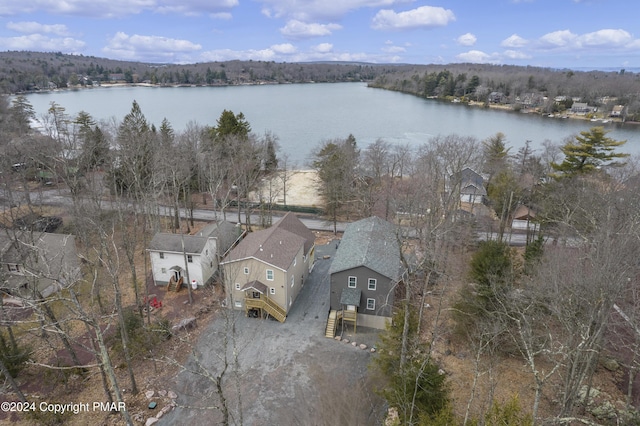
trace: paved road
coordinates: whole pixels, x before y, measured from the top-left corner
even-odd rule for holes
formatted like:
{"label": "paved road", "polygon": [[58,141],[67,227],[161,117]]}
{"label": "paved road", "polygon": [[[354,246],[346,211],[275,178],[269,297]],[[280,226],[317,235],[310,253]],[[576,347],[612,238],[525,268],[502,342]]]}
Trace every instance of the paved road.
{"label": "paved road", "polygon": [[[68,189],[50,189],[46,190],[30,192],[29,196],[32,202],[45,205],[64,205],[68,206],[72,204],[72,200]],[[300,216],[299,218],[309,229],[319,231],[333,231],[334,227],[331,221]],[[222,213],[204,209],[194,209],[193,214],[195,220],[206,221],[220,220],[223,219]],[[512,246],[526,246],[526,234],[522,233],[506,233],[504,238],[507,243]],[[12,199],[23,203],[27,196],[27,193],[17,191],[7,195],[4,190],[0,189],[0,204],[7,205],[7,200]],[[478,236],[479,240],[497,239],[497,233],[490,233],[479,231]],[[160,215],[173,216],[173,208],[168,206],[160,206],[158,211]],[[229,222],[236,223],[238,219],[237,211],[228,210],[225,217]],[[102,204],[103,208],[116,208],[115,203],[103,199]],[[339,232],[344,232],[347,222],[338,222],[335,229]],[[251,215],[251,220],[253,224],[257,224],[261,221],[259,215]],[[570,238],[566,240],[571,244],[579,244],[580,242],[576,239]],[[180,209],[181,217],[188,217],[188,212],[184,209]],[[273,218],[273,222],[277,221],[283,215],[276,213]],[[240,218],[242,223],[245,223],[246,219],[242,212]],[[134,207],[130,204],[124,203],[131,208]],[[550,243],[549,239],[545,243]]]}
{"label": "paved road", "polygon": [[[6,190],[0,189],[0,205],[8,206],[12,204],[25,204],[28,198],[33,203],[42,205],[69,206],[73,204],[69,189],[48,189],[29,193],[21,191],[14,191],[9,194]],[[334,227],[332,222],[324,220],[304,217],[300,217],[301,221],[311,230],[328,231],[333,231]],[[215,212],[207,209],[194,209],[193,214],[194,220],[208,221],[219,220],[223,219],[223,215],[219,212]],[[168,206],[160,206],[158,210],[160,215],[169,216],[173,216],[173,208]],[[225,217],[229,222],[236,223],[238,219],[237,211],[228,210]],[[104,209],[114,209],[117,207],[116,203],[106,200],[102,200],[101,204]],[[345,222],[337,222],[336,226],[337,232],[343,232],[346,226]],[[260,224],[260,216],[255,213],[250,216],[253,224]],[[181,208],[179,213],[183,218],[188,216],[188,210]],[[241,213],[240,218],[242,223],[246,222],[245,214]],[[284,214],[275,214],[273,218],[274,222]],[[124,202],[124,205],[133,208],[133,204]]]}
{"label": "paved road", "polygon": [[[362,350],[347,343],[340,342],[324,337],[325,322],[329,307],[329,286],[328,271],[332,259],[322,259],[326,255],[332,256],[335,251],[335,242],[316,248],[317,259],[314,269],[300,293],[285,323],[244,317],[243,313],[234,316],[239,354],[243,424],[248,425],[317,425],[358,424],[375,425],[380,418],[381,402],[373,393],[371,388],[363,385],[367,380],[367,366],[373,354],[368,350]],[[182,405],[161,419],[161,425],[187,424],[193,426],[218,424],[220,413],[214,409],[190,409],[183,406],[212,406],[218,401],[212,381],[190,373],[181,373],[176,381],[177,403]],[[221,371],[220,357],[224,346],[222,338],[226,323],[225,315],[219,315],[207,328],[197,345],[202,365],[212,372]],[[356,335],[344,334],[351,340],[371,346],[377,342],[377,331],[361,327]],[[225,387],[237,424],[237,413],[233,373],[229,370]],[[192,358],[186,365],[194,368],[197,364]]]}

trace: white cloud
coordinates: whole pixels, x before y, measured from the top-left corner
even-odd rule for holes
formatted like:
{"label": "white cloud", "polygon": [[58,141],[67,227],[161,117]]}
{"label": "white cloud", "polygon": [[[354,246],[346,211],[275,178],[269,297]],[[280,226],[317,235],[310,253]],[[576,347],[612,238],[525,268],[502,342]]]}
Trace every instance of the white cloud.
{"label": "white cloud", "polygon": [[228,20],[232,19],[232,14],[227,12],[221,12],[217,13],[212,13],[208,16],[213,19]]}
{"label": "white cloud", "polygon": [[470,50],[470,51],[458,54],[456,57],[459,60],[463,62],[478,63],[495,63],[499,62],[496,54],[491,55],[481,51],[477,50]]}
{"label": "white cloud", "polygon": [[539,40],[543,47],[554,48],[566,47],[574,44],[578,37],[577,35],[568,30],[560,30],[543,35]]}
{"label": "white cloud", "polygon": [[187,1],[183,0],[149,0],[148,3],[154,4],[149,9],[155,12],[169,14],[181,14],[189,16],[197,16],[204,13],[213,14],[217,13],[221,11],[228,10],[239,5],[239,0],[215,0],[211,1],[207,0],[191,0]]}
{"label": "white cloud", "polygon": [[312,51],[319,53],[328,53],[332,51],[334,46],[330,43],[320,43],[312,48]]}
{"label": "white cloud", "polygon": [[401,53],[406,52],[406,48],[399,46],[385,46],[381,48],[382,51],[388,53]]}
{"label": "white cloud", "polygon": [[111,38],[102,50],[110,57],[129,60],[150,60],[156,62],[163,62],[167,61],[176,62],[180,61],[186,55],[201,50],[201,45],[193,43],[187,40],[175,39],[159,36],[154,36],[134,35],[130,36],[123,32],[118,32],[115,36]]}
{"label": "white cloud", "polygon": [[426,6],[422,6],[412,10],[396,13],[395,11],[387,9],[380,10],[374,17],[372,23],[372,28],[379,30],[399,30],[419,28],[429,28],[433,27],[444,26],[456,19],[454,13],[450,10],[439,7]]}
{"label": "white cloud", "polygon": [[7,16],[32,13],[55,14],[112,18],[132,15],[147,11],[162,13],[178,13],[188,15],[196,15],[226,11],[239,5],[238,0],[114,0],[31,0],[9,1],[0,1],[0,16]]}
{"label": "white cloud", "polygon": [[536,47],[542,50],[553,50],[557,49],[566,50],[607,49],[622,49],[633,50],[638,48],[639,39],[635,39],[630,33],[622,29],[604,29],[580,35],[574,33],[569,30],[562,30],[549,33],[540,37]]}
{"label": "white cloud", "polygon": [[286,54],[291,54],[296,52],[296,47],[289,43],[286,43],[282,44],[272,45],[271,48],[275,53]]}
{"label": "white cloud", "polygon": [[526,46],[528,43],[528,41],[520,36],[516,34],[514,34],[509,37],[501,42],[501,46],[503,47],[512,48],[518,48]]}
{"label": "white cloud", "polygon": [[578,38],[578,42],[583,46],[605,46],[618,47],[627,45],[633,41],[631,34],[624,30],[620,29],[604,29],[583,35]]}
{"label": "white cloud", "polygon": [[263,4],[262,13],[266,16],[272,18],[282,18],[284,17],[304,21],[333,20],[340,19],[349,12],[363,8],[369,8],[390,7],[398,4],[409,3],[413,0],[257,0]]}
{"label": "white cloud", "polygon": [[208,61],[244,60],[271,61],[276,59],[276,53],[273,49],[267,48],[268,49],[257,50],[253,49],[240,51],[228,49],[219,49],[203,52],[200,56],[203,60]]}
{"label": "white cloud", "polygon": [[4,38],[0,38],[0,49],[5,50],[19,50],[42,51],[60,51],[64,53],[72,53],[76,54],[81,52],[85,47],[85,42],[70,37],[60,38],[52,38],[39,34],[33,34],[24,36]]}
{"label": "white cloud", "polygon": [[457,43],[464,46],[472,46],[476,43],[477,39],[477,38],[474,34],[470,33],[466,33],[458,37],[456,40]]}
{"label": "white cloud", "polygon": [[11,22],[7,23],[6,27],[11,30],[22,33],[29,34],[39,33],[40,34],[54,34],[60,36],[66,36],[70,34],[66,25],[59,24],[49,25],[31,21],[27,22],[23,21],[24,22]]}
{"label": "white cloud", "polygon": [[327,24],[311,23],[307,23],[296,20],[289,20],[285,26],[280,29],[281,34],[288,38],[298,39],[318,37],[331,35],[333,31],[341,29],[341,25],[331,23]]}
{"label": "white cloud", "polygon": [[329,43],[322,43],[311,47],[308,51],[301,52],[299,51],[289,54],[283,54],[275,51],[274,46],[265,49],[259,50],[252,49],[248,50],[240,50],[222,49],[203,52],[199,57],[203,61],[249,60],[274,61],[309,62],[310,61],[344,61],[349,62],[356,61],[360,62],[387,63],[399,62],[401,58],[397,55],[381,55],[353,52],[336,52],[333,45]]}
{"label": "white cloud", "polygon": [[532,57],[531,55],[524,53],[520,51],[510,50],[505,50],[503,53],[504,56],[510,59],[516,59],[520,60],[525,59],[531,59]]}

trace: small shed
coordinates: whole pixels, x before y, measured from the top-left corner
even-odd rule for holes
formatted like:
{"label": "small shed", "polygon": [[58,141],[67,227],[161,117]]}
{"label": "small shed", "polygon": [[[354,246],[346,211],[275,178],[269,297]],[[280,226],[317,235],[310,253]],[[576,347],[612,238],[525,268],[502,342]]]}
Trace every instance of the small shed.
{"label": "small shed", "polygon": [[535,211],[525,205],[519,205],[516,209],[513,214],[512,227],[513,230],[526,230],[537,231],[539,228],[539,224],[535,221],[536,217]]}

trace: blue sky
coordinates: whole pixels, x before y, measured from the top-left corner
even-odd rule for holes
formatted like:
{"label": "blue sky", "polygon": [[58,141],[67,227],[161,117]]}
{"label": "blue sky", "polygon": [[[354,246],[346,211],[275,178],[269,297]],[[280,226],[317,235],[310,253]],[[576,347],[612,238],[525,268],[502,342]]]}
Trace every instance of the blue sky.
{"label": "blue sky", "polygon": [[565,68],[640,68],[640,4],[635,0],[446,0],[437,1],[381,0],[0,0],[0,50],[56,51],[115,59],[167,63],[188,63],[239,59],[284,62],[329,61],[359,61],[379,63],[413,63],[417,64],[466,62],[526,65]]}

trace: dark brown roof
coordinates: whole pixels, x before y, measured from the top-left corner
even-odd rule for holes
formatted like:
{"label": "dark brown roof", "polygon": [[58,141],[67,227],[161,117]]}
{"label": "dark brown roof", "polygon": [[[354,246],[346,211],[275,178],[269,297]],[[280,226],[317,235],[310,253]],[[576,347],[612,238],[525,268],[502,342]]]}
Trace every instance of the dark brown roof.
{"label": "dark brown roof", "polygon": [[231,262],[252,257],[286,271],[302,246],[306,255],[314,243],[314,235],[293,213],[289,212],[274,225],[267,229],[250,233],[231,251],[224,262]]}
{"label": "dark brown roof", "polygon": [[267,294],[268,287],[264,284],[259,281],[255,280],[244,285],[241,289],[243,291],[251,289],[255,290],[261,293],[262,294]]}

